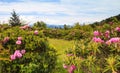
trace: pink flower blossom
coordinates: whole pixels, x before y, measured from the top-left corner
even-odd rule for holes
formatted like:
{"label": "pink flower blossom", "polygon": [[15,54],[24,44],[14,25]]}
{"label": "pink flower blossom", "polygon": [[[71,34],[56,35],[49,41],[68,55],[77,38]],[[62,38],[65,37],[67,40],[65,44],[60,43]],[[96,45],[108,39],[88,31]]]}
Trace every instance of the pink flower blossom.
{"label": "pink flower blossom", "polygon": [[113,43],[116,43],[120,41],[120,38],[116,37],[117,38],[112,38],[109,40]]}
{"label": "pink flower blossom", "polygon": [[68,57],[69,55],[69,57],[74,55],[72,54],[67,54]]}
{"label": "pink flower blossom", "polygon": [[14,53],[14,56],[18,58],[21,58],[22,57],[22,53],[21,55],[20,50],[16,50]]}
{"label": "pink flower blossom", "polygon": [[38,30],[35,30],[34,33],[36,35],[40,34],[39,33]]}
{"label": "pink flower blossom", "polygon": [[68,70],[69,73],[73,73],[76,68],[76,66],[75,65],[71,65],[69,69]]}
{"label": "pink flower blossom", "polygon": [[111,44],[111,40],[109,40],[105,42],[108,46],[109,45]]}
{"label": "pink flower blossom", "polygon": [[110,25],[113,25],[113,22],[109,22]]}
{"label": "pink flower blossom", "polygon": [[120,42],[120,38],[118,37],[114,37],[116,38],[111,38],[111,39],[106,41],[106,44],[109,45],[112,43],[116,43]]}
{"label": "pink flower blossom", "polygon": [[120,27],[116,27],[115,30],[119,32],[120,32]]}
{"label": "pink flower blossom", "polygon": [[105,37],[108,38],[110,38],[109,33],[110,35],[110,31],[107,30],[105,33]]}
{"label": "pink flower blossom", "polygon": [[94,36],[99,36],[100,35],[99,31],[94,31]]}
{"label": "pink flower blossom", "polygon": [[26,50],[21,50],[21,54],[25,54]]}
{"label": "pink flower blossom", "polygon": [[93,37],[92,41],[93,41],[97,43],[103,43],[104,42],[101,38],[97,37],[99,38]]}
{"label": "pink flower blossom", "polygon": [[16,50],[14,53],[15,57],[17,53],[20,53],[20,50]]}
{"label": "pink flower blossom", "polygon": [[15,55],[10,55],[10,59],[13,60],[17,59],[16,58]]}
{"label": "pink flower blossom", "polygon": [[3,43],[7,43],[8,42],[10,38],[9,37],[5,37],[3,41]]}
{"label": "pink flower blossom", "polygon": [[22,56],[22,54],[20,53],[16,53],[16,57],[19,58],[23,57]]}
{"label": "pink flower blossom", "polygon": [[25,25],[20,27],[21,29],[25,29],[29,28],[29,25]]}
{"label": "pink flower blossom", "polygon": [[22,39],[22,37],[18,37],[18,40],[21,41]]}
{"label": "pink flower blossom", "polygon": [[16,43],[17,45],[21,45],[23,43],[19,40],[17,40]]}
{"label": "pink flower blossom", "polygon": [[67,69],[69,67],[65,64],[63,64],[63,68]]}

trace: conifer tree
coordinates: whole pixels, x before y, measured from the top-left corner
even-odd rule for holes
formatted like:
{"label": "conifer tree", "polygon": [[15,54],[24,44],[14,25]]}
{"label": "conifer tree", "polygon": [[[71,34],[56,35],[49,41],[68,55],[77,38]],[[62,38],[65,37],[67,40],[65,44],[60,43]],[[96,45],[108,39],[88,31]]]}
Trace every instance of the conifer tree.
{"label": "conifer tree", "polygon": [[18,14],[13,10],[14,11],[10,14],[13,16],[10,17],[9,24],[12,26],[20,26],[21,24]]}

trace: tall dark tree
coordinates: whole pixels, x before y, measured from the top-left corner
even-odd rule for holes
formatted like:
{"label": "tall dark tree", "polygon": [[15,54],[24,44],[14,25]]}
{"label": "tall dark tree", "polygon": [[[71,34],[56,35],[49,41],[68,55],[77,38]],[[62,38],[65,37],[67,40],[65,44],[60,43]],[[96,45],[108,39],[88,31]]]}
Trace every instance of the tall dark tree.
{"label": "tall dark tree", "polygon": [[10,18],[9,22],[11,26],[20,26],[21,24],[18,14],[13,10],[14,11],[10,14],[12,15]]}

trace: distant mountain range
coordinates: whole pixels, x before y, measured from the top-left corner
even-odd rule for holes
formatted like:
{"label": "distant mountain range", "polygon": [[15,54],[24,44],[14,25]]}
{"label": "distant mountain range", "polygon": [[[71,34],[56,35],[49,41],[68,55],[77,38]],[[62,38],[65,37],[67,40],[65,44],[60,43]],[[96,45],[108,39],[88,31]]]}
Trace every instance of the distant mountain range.
{"label": "distant mountain range", "polygon": [[47,24],[47,27],[50,28],[63,28],[65,26],[63,25],[57,25],[51,24]]}

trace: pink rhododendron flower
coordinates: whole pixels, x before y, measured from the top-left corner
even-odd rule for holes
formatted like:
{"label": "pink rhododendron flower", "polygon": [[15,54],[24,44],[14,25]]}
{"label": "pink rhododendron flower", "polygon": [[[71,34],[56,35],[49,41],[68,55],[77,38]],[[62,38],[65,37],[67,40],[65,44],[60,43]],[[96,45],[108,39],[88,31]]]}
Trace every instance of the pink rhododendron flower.
{"label": "pink rhododendron flower", "polygon": [[73,73],[76,68],[76,66],[75,65],[71,65],[69,69],[68,70],[69,73]]}
{"label": "pink rhododendron flower", "polygon": [[93,41],[97,43],[103,43],[104,42],[101,38],[97,37],[99,38],[93,37],[92,41]]}
{"label": "pink rhododendron flower", "polygon": [[113,22],[109,22],[110,25],[113,25]]}
{"label": "pink rhododendron flower", "polygon": [[116,37],[117,38],[112,38],[110,39],[112,43],[116,43],[120,41],[120,38]]}
{"label": "pink rhododendron flower", "polygon": [[105,42],[108,46],[109,45],[111,44],[111,40],[109,40]]}
{"label": "pink rhododendron flower", "polygon": [[3,41],[3,43],[7,43],[8,42],[10,38],[9,37],[5,37]]}
{"label": "pink rhododendron flower", "polygon": [[116,27],[115,30],[119,32],[120,32],[120,27]]}
{"label": "pink rhododendron flower", "polygon": [[22,37],[18,37],[18,40],[21,41],[22,39]]}
{"label": "pink rhododendron flower", "polygon": [[17,40],[16,43],[18,45],[22,44],[23,43],[19,40]]}
{"label": "pink rhododendron flower", "polygon": [[100,35],[99,31],[94,31],[94,36],[99,36]]}
{"label": "pink rhododendron flower", "polygon": [[21,54],[25,54],[26,50],[21,50]]}
{"label": "pink rhododendron flower", "polygon": [[14,53],[14,56],[18,58],[21,58],[22,57],[22,53],[21,55],[20,50],[16,50]]}
{"label": "pink rhododendron flower", "polygon": [[14,53],[15,57],[17,53],[20,53],[20,50],[16,50]]}
{"label": "pink rhododendron flower", "polygon": [[118,37],[114,37],[116,38],[111,38],[110,40],[106,41],[106,44],[109,45],[112,43],[116,43],[120,42],[120,38]]}
{"label": "pink rhododendron flower", "polygon": [[73,54],[67,54],[67,56],[73,56]]}
{"label": "pink rhododendron flower", "polygon": [[21,29],[25,29],[29,28],[29,25],[25,25],[20,27]]}
{"label": "pink rhododendron flower", "polygon": [[34,33],[36,35],[40,34],[39,33],[38,30],[35,30]]}
{"label": "pink rhododendron flower", "polygon": [[63,64],[63,68],[67,69],[69,67],[65,64]]}
{"label": "pink rhododendron flower", "polygon": [[15,55],[10,55],[10,59],[13,60],[17,59],[16,58]]}
{"label": "pink rhododendron flower", "polygon": [[16,57],[19,58],[23,57],[22,56],[22,54],[20,53],[16,53]]}
{"label": "pink rhododendron flower", "polygon": [[110,38],[109,33],[110,35],[110,31],[107,30],[105,33],[105,37],[108,38]]}

